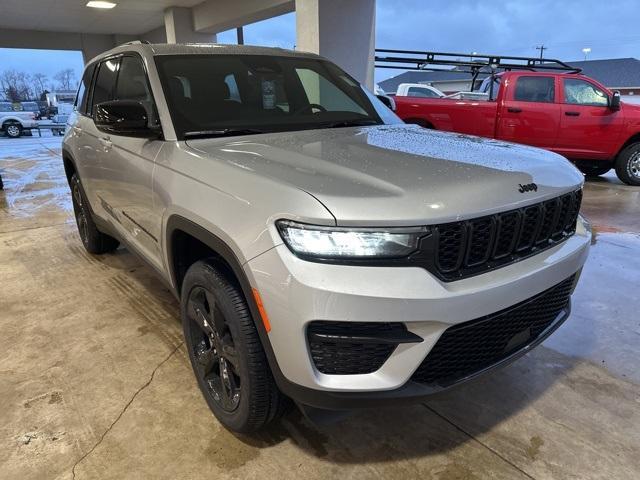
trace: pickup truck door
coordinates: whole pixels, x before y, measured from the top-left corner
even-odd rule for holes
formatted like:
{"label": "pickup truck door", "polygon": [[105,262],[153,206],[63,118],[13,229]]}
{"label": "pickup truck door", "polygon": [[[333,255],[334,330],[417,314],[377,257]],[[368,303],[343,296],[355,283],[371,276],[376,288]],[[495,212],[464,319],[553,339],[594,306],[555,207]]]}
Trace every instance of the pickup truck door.
{"label": "pickup truck door", "polygon": [[623,110],[612,110],[609,106],[609,95],[598,85],[586,79],[574,78],[562,78],[562,96],[560,133],[555,151],[569,158],[576,159],[610,159],[615,155],[624,123]]}
{"label": "pickup truck door", "polygon": [[505,90],[503,99],[499,106],[496,122],[496,138],[507,141],[526,144],[549,149],[555,148],[560,126],[561,106],[557,101],[557,91],[556,78],[552,75],[532,75],[523,74],[508,77],[501,85]]}

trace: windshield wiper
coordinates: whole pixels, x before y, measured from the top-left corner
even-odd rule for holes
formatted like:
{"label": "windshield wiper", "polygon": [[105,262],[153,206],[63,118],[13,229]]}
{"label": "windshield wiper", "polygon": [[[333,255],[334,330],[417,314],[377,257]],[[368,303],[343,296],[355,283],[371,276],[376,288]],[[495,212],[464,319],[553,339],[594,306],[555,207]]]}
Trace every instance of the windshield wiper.
{"label": "windshield wiper", "polygon": [[370,119],[356,119],[354,120],[349,120],[330,122],[323,123],[319,124],[319,128],[337,128],[346,127],[363,126],[376,125],[380,123],[376,120]]}
{"label": "windshield wiper", "polygon": [[246,128],[222,128],[224,129],[219,129],[196,131],[185,132],[184,135],[185,138],[199,138],[214,137],[223,136],[244,135],[257,134],[264,133],[264,131],[258,129]]}

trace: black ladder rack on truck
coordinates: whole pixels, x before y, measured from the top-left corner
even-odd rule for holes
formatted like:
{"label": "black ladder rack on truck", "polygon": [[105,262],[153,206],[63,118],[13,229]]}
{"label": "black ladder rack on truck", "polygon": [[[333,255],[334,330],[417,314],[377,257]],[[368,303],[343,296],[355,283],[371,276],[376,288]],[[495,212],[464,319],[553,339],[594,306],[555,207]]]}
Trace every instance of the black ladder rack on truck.
{"label": "black ladder rack on truck", "polygon": [[[568,73],[580,73],[581,69],[556,59],[533,57],[474,54],[388,49],[375,49],[375,67],[379,68],[439,72],[437,71],[467,73],[472,75],[472,86],[475,86],[477,77],[481,73],[494,74],[498,71],[523,70],[538,71],[560,71]],[[438,68],[443,66],[455,67],[454,69]]]}

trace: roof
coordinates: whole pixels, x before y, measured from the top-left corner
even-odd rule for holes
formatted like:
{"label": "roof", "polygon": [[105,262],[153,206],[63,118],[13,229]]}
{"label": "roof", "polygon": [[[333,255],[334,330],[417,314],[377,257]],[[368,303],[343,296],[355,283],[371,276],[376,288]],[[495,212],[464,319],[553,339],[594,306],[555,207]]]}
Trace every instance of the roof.
{"label": "roof", "polygon": [[620,58],[618,59],[610,59],[568,62],[573,66],[581,68],[584,75],[594,78],[605,86],[613,88],[640,87],[640,60],[633,58]]}
{"label": "roof", "polygon": [[319,56],[311,53],[280,48],[245,45],[227,44],[213,44],[209,43],[201,44],[151,44],[150,46],[154,55],[191,54],[217,54],[246,55],[263,55],[297,57],[307,57],[320,58]]}
{"label": "roof", "polygon": [[[611,59],[582,61],[566,62],[573,66],[582,69],[583,74],[593,78],[608,87],[619,88],[640,87],[640,60],[633,58]],[[463,80],[470,81],[471,75],[467,73],[462,73],[453,69],[446,71],[433,72],[425,71],[407,71],[379,83],[380,87],[387,92],[396,91],[399,84],[404,83],[424,83]],[[487,73],[479,73],[478,80],[486,77]]]}
{"label": "roof", "polygon": [[118,46],[108,51],[102,53],[91,59],[88,63],[93,63],[105,57],[131,51],[153,55],[186,55],[190,54],[237,55],[258,55],[320,59],[324,58],[312,53],[272,47],[266,47],[246,45],[226,44],[199,43],[187,44],[154,44],[138,41],[132,41]]}

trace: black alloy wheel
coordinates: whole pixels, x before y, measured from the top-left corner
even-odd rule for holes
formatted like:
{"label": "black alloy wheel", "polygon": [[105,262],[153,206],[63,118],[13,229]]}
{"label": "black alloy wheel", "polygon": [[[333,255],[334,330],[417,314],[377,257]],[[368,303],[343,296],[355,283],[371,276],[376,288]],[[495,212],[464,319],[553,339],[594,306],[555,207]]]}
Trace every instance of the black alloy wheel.
{"label": "black alloy wheel", "polygon": [[238,407],[241,399],[243,382],[238,355],[232,332],[226,319],[212,293],[201,287],[196,287],[191,290],[188,301],[187,310],[188,321],[185,333],[189,335],[190,355],[195,360],[194,365],[196,373],[205,386],[208,394],[226,413],[233,413]]}

